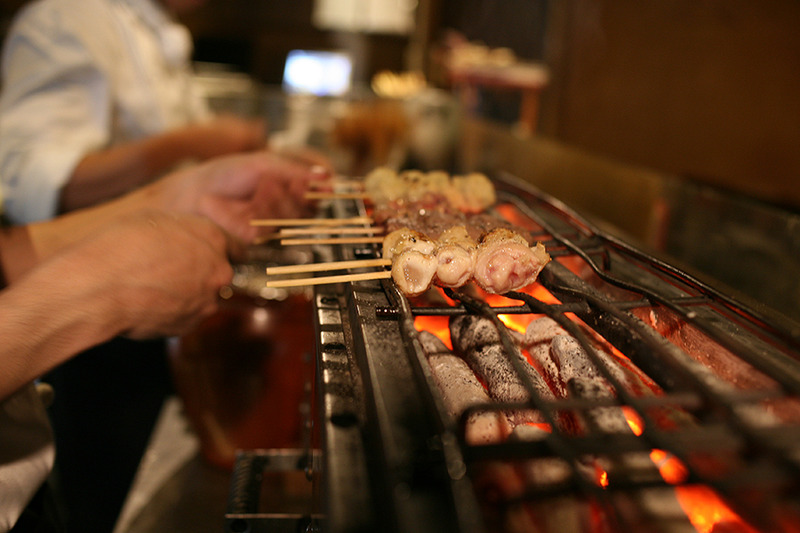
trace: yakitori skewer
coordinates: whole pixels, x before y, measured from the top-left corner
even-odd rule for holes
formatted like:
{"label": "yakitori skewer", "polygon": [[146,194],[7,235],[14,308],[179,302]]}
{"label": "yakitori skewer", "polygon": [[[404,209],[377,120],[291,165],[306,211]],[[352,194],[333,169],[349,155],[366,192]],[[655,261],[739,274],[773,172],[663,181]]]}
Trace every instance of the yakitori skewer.
{"label": "yakitori skewer", "polygon": [[313,189],[328,188],[347,188],[355,190],[363,190],[364,186],[363,181],[355,179],[337,178],[335,177],[328,180],[316,180],[309,183],[309,188]]}
{"label": "yakitori skewer", "polygon": [[387,279],[391,277],[391,272],[386,270],[372,272],[348,274],[330,276],[276,280],[268,280],[265,287],[276,288],[281,288],[305,286],[343,282],[348,282],[383,279]]}
{"label": "yakitori skewer", "polygon": [[373,219],[369,217],[361,216],[360,217],[340,218],[305,218],[251,219],[250,224],[254,226],[272,226],[276,227],[291,226],[337,226],[357,224],[373,224]]}
{"label": "yakitori skewer", "polygon": [[315,191],[309,191],[304,194],[304,198],[308,200],[341,200],[356,199],[367,200],[371,198],[366,192],[337,192]]}
{"label": "yakitori skewer", "polygon": [[[382,266],[391,266],[391,270],[384,273],[387,278],[390,274],[400,291],[409,296],[416,296],[425,292],[434,284],[447,287],[459,287],[471,280],[475,282],[486,292],[500,294],[521,288],[534,282],[542,269],[551,259],[541,242],[531,247],[524,237],[506,228],[496,228],[483,235],[479,241],[472,241],[464,226],[455,226],[443,232],[436,241],[419,232],[405,227],[384,236],[281,239],[281,244],[288,245],[367,244],[382,244]],[[330,267],[317,267],[312,271],[333,270],[347,267],[334,265]],[[326,283],[315,278],[314,284]],[[366,266],[363,262],[351,267]]]}
{"label": "yakitori skewer", "polygon": [[277,232],[261,236],[254,240],[252,244],[263,244],[269,241],[307,235],[370,235],[381,234],[385,231],[383,227],[377,226],[375,227],[308,227],[286,228],[281,229]]}
{"label": "yakitori skewer", "polygon": [[380,226],[362,227],[343,227],[333,226],[331,227],[307,227],[285,228],[279,230],[277,234],[282,237],[286,236],[309,235],[336,234],[346,235],[369,234],[378,234],[384,232],[384,228]]}
{"label": "yakitori skewer", "polygon": [[320,238],[304,238],[282,239],[279,244],[288,246],[295,245],[325,245],[348,244],[378,244],[383,242],[384,237],[380,236],[374,236],[370,237],[342,237]]}
{"label": "yakitori skewer", "polygon": [[318,263],[294,265],[288,265],[272,267],[266,267],[266,275],[292,274],[314,272],[339,270],[353,268],[365,268],[383,266],[391,266],[391,259],[378,258],[379,259],[348,260],[323,263]]}
{"label": "yakitori skewer", "polygon": [[[451,175],[447,172],[438,170],[427,172],[412,170],[396,171],[387,167],[379,167],[367,174],[360,186],[344,188],[338,187],[336,179],[326,182],[316,183],[314,189],[305,194],[305,199],[314,200],[358,199],[368,201],[377,208],[402,203],[425,201],[429,203],[433,201],[443,202],[455,209],[468,213],[476,213],[481,212],[494,205],[497,199],[495,188],[490,179],[483,174],[476,172],[463,175]],[[318,190],[327,186],[331,191]]]}

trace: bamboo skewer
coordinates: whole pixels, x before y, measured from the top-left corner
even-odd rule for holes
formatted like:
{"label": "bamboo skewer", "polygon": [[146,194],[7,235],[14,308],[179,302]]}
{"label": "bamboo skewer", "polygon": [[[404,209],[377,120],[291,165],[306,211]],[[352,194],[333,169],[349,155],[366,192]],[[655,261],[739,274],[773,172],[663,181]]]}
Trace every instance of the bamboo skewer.
{"label": "bamboo skewer", "polygon": [[334,178],[330,180],[320,180],[309,182],[309,188],[316,189],[324,187],[341,187],[350,188],[356,190],[363,190],[364,186],[363,181],[352,179],[340,179]]}
{"label": "bamboo skewer", "polygon": [[292,274],[301,273],[327,271],[354,268],[386,266],[391,266],[391,259],[367,259],[363,260],[352,260],[333,262],[296,265],[291,265],[272,267],[266,267],[266,275]]}
{"label": "bamboo skewer", "polygon": [[251,219],[250,224],[254,226],[336,226],[352,224],[370,224],[374,221],[369,217],[352,217],[350,218],[301,218],[293,219],[289,218],[283,219]]}
{"label": "bamboo skewer", "polygon": [[369,195],[364,192],[341,192],[309,191],[304,194],[304,198],[308,200],[345,199],[369,199]]}
{"label": "bamboo skewer", "polygon": [[347,235],[355,235],[383,233],[384,227],[365,227],[367,228],[351,227],[346,228],[336,227],[327,228],[321,227],[310,227],[308,228],[284,228],[275,233],[264,235],[254,239],[253,244],[257,245],[266,243],[266,242],[293,236],[304,235],[338,234]]}
{"label": "bamboo skewer", "polygon": [[326,234],[361,234],[368,233],[372,234],[379,233],[383,233],[384,227],[318,227],[296,228],[283,228],[276,234],[280,236],[305,235]]}
{"label": "bamboo skewer", "polygon": [[265,286],[270,288],[289,287],[293,287],[335,283],[383,279],[387,279],[391,277],[391,272],[387,270],[357,274],[349,274],[319,277],[290,279],[267,281]]}
{"label": "bamboo skewer", "polygon": [[344,237],[338,238],[334,237],[330,238],[306,238],[284,239],[280,241],[280,245],[313,245],[336,244],[366,244],[381,243],[385,240],[383,236],[375,236],[373,237]]}

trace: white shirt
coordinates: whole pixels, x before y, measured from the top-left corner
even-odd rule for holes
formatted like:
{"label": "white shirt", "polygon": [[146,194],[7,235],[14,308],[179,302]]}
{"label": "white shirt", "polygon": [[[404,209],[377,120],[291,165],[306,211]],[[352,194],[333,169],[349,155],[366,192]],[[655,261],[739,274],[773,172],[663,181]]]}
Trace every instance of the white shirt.
{"label": "white shirt", "polygon": [[2,94],[0,98],[0,177],[3,181],[7,215],[13,222],[24,223],[53,217],[57,213],[59,193],[81,159],[89,152],[123,142],[138,139],[206,117],[209,110],[192,84],[190,67],[192,44],[187,28],[172,21],[156,0],[37,0],[20,11],[9,31],[2,57]]}
{"label": "white shirt", "polygon": [[33,384],[30,384],[5,400],[0,400],[0,533],[7,533],[19,518],[22,512],[46,479],[53,467],[55,452],[52,430],[49,424],[48,418],[40,397]]}

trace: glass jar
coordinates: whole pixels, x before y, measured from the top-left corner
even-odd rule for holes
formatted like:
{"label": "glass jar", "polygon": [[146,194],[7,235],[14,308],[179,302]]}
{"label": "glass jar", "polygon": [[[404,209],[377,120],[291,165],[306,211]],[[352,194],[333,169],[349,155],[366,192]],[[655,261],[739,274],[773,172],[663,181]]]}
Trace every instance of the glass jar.
{"label": "glass jar", "polygon": [[[236,266],[234,280],[230,288],[223,292],[218,312],[204,321],[188,334],[172,340],[169,353],[175,388],[183,402],[186,415],[198,435],[203,457],[214,465],[229,469],[233,466],[237,449],[296,448],[303,444],[303,432],[312,399],[311,388],[314,376],[314,333],[311,291],[307,289],[265,289],[265,268],[269,265],[288,263],[291,259],[283,252]],[[307,262],[301,258],[294,257],[295,262]],[[292,254],[302,253],[293,249]]]}

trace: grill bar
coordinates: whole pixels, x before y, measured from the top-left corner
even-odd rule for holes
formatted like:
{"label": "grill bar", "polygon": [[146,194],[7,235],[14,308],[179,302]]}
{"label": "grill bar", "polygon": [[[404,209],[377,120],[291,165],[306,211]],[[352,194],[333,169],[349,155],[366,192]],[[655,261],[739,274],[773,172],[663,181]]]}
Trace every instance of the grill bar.
{"label": "grill bar", "polygon": [[[528,205],[537,203],[516,194],[507,200],[518,204],[568,251],[560,256],[575,255],[587,263],[603,282],[637,295],[634,301],[613,301],[601,295],[556,263],[542,273],[542,284],[563,301],[562,305],[545,304],[526,294],[505,295],[522,301],[525,305],[488,309],[485,303],[472,301],[451,291],[446,294],[464,305],[458,307],[409,309],[410,315],[453,316],[476,311],[497,321],[497,315],[529,312],[549,316],[576,338],[619,397],[619,403],[635,410],[644,423],[644,431],[638,438],[622,437],[623,447],[604,436],[603,449],[598,449],[597,439],[591,437],[577,446],[575,436],[560,436],[554,416],[558,409],[575,408],[576,401],[549,404],[536,396],[535,387],[528,382],[531,404],[482,406],[478,409],[535,408],[544,414],[554,429],[546,445],[532,446],[527,442],[515,450],[513,442],[478,448],[465,446],[465,459],[505,459],[527,452],[531,458],[550,455],[553,449],[572,466],[586,453],[626,454],[654,448],[668,450],[688,469],[685,484],[700,483],[715,489],[754,524],[771,531],[776,525],[774,518],[746,498],[755,482],[766,493],[781,493],[787,502],[798,495],[797,427],[763,428],[747,415],[747,409],[761,401],[784,398],[783,394],[798,395],[800,383],[800,364],[789,355],[800,345],[794,330],[782,328],[678,270],[615,241],[578,220],[578,230],[593,233],[588,245],[577,246]],[[627,311],[644,307],[664,308],[779,384],[782,390],[756,393],[735,390]],[[577,326],[565,313],[575,313],[635,362],[667,392],[658,400],[677,409],[689,409],[694,415],[707,409],[699,427],[676,432],[661,431],[647,413],[657,401],[632,395],[614,377]],[[694,455],[700,452],[709,454],[722,451],[739,455],[754,454],[764,460],[753,461],[721,478],[712,478],[696,469]],[[606,493],[644,488],[642,484],[617,479],[611,490],[580,482],[581,477],[573,472],[579,490],[613,510]],[[505,334],[501,338],[510,353],[512,340]],[[643,263],[648,272],[631,272],[642,267],[631,263]],[[579,219],[567,212],[564,218],[573,222]],[[665,483],[649,480],[646,486],[657,486]],[[381,310],[382,316],[392,316],[391,310]],[[617,276],[617,271],[627,275],[627,279]],[[524,371],[517,369],[524,383]],[[534,488],[525,497],[538,493]],[[613,513],[615,523],[620,513]],[[722,422],[712,420],[721,415]]]}
{"label": "grill bar", "polygon": [[[543,270],[538,283],[558,302],[552,303],[523,292],[504,295],[517,303],[493,307],[466,290],[444,292],[454,305],[423,303],[405,298],[389,280],[316,287],[322,491],[325,501],[324,518],[314,522],[330,532],[370,531],[482,533],[495,530],[497,517],[524,518],[527,512],[539,513],[545,531],[695,531],[679,501],[680,491],[704,487],[715,490],[749,525],[764,531],[780,531],[785,524],[800,522],[800,328],[740,303],[695,278],[604,233],[554,199],[507,175],[496,181],[500,201],[518,214],[545,243],[554,260]],[[457,421],[449,418],[420,342],[416,321],[426,317],[459,317],[468,314],[481,315],[496,325],[506,354],[514,352],[517,340],[500,320],[501,315],[549,317],[576,340],[609,392],[599,396],[571,381],[569,397],[542,398],[517,359],[508,357],[530,397],[528,402],[496,402],[470,407]],[[549,428],[512,436],[503,442],[481,445],[467,444],[465,426],[470,413],[534,410],[541,414]],[[376,257],[378,246],[321,247],[316,253],[324,260]],[[609,362],[612,356],[642,374],[643,385],[654,389],[645,394],[617,375]],[[332,217],[365,215],[363,203],[341,201],[330,204]],[[514,487],[482,484],[507,470],[532,476]],[[651,455],[655,449],[682,469],[680,478],[667,479]],[[617,423],[623,413],[641,425],[639,434]],[[608,484],[601,483],[595,474],[602,469]],[[579,420],[578,431],[563,420]],[[741,387],[734,378],[745,376]]]}

